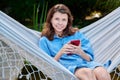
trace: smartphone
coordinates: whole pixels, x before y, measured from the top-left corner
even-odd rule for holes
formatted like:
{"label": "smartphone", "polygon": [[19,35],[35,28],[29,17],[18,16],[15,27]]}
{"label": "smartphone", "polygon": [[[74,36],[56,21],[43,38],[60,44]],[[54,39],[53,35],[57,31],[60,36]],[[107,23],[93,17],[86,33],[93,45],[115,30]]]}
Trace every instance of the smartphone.
{"label": "smartphone", "polygon": [[70,41],[70,44],[72,44],[76,46],[79,46],[80,42],[80,40],[74,40]]}
{"label": "smartphone", "polygon": [[[74,40],[70,41],[70,44],[72,44],[76,46],[79,46],[80,42],[80,40]],[[72,55],[72,53],[68,53],[70,54],[66,54],[68,55]]]}

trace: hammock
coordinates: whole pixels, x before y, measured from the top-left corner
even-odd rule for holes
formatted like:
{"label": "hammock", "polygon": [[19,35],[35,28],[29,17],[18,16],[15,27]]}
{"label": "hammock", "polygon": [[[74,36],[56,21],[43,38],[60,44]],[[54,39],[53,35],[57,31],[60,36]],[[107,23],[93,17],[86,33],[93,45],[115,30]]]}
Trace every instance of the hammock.
{"label": "hammock", "polygon": [[[22,80],[78,80],[73,74],[56,61],[49,56],[43,51],[38,47],[38,41],[40,37],[40,32],[39,32],[29,29],[12,18],[7,15],[1,11],[0,12],[0,80],[17,80],[15,79]],[[110,72],[114,71],[118,69],[117,67],[120,62],[120,16],[120,8],[118,8],[116,9],[106,16],[90,25],[83,28],[80,31],[84,33],[90,40],[91,41],[95,56],[95,61],[105,64],[104,63],[111,61],[111,65],[107,68],[108,72]],[[120,72],[115,72],[118,74],[118,78],[120,76]],[[25,71],[23,75],[23,70]]]}

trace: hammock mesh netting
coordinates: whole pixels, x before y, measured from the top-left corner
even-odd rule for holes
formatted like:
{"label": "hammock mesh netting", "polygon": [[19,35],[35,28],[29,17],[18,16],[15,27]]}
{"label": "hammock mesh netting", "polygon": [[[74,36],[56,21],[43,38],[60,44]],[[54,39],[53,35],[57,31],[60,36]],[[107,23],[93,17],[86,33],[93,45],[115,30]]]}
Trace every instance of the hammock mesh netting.
{"label": "hammock mesh netting", "polygon": [[70,79],[72,80],[72,76],[68,74],[65,73],[58,68],[53,65],[52,65],[42,58],[38,57],[37,56],[33,54],[33,55],[31,54],[27,51],[26,51],[14,43],[4,37],[5,36],[0,35],[0,80],[67,80],[65,79],[70,80]]}

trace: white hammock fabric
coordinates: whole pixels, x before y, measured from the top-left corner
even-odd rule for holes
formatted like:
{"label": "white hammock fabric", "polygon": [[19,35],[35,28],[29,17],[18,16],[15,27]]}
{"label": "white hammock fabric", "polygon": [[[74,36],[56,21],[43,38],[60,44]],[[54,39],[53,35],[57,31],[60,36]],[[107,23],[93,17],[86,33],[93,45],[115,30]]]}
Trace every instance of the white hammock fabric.
{"label": "white hammock fabric", "polygon": [[[40,73],[38,73],[40,78],[41,79],[36,78],[35,75],[36,71],[32,68],[33,72],[29,72],[29,70],[27,70],[28,74],[22,75],[18,77],[20,78],[24,76],[28,79],[30,80],[51,80],[47,78],[49,77],[53,80],[77,80],[77,79],[74,75],[61,65],[41,50],[38,46],[38,41],[40,37],[40,32],[39,32],[29,29],[15,20],[10,17],[4,13],[0,11],[0,80],[15,80],[18,75],[22,73],[21,70],[24,66],[25,66],[24,61],[29,61],[30,63],[38,68],[38,71],[42,71],[44,74],[45,78],[43,79],[42,78]],[[81,33],[82,31],[90,40],[92,44],[95,56],[95,61],[99,62],[104,64],[105,63],[110,60],[112,61],[111,65],[106,69],[110,72],[114,71],[112,70],[117,67],[117,66],[120,62],[120,8],[117,8],[117,9],[113,11],[109,14],[108,15],[92,24],[81,29]],[[35,79],[32,79],[31,75],[33,75],[33,78]]]}

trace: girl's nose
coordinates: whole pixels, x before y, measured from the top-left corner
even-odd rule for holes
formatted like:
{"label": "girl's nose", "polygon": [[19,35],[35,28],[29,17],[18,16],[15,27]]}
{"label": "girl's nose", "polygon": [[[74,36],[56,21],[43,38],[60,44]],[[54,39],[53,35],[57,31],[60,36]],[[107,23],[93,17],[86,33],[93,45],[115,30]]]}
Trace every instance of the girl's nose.
{"label": "girl's nose", "polygon": [[62,25],[62,21],[59,21],[58,24],[61,25]]}

